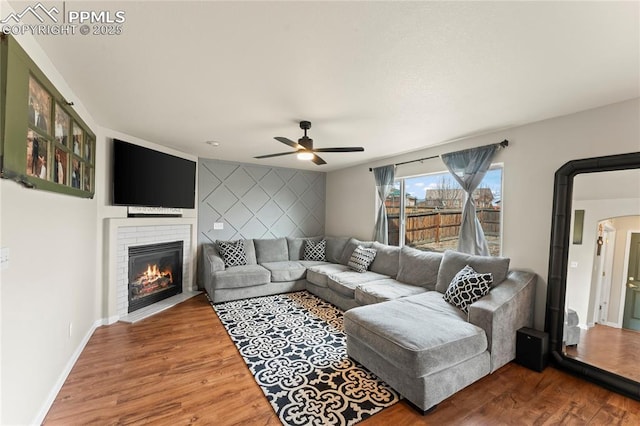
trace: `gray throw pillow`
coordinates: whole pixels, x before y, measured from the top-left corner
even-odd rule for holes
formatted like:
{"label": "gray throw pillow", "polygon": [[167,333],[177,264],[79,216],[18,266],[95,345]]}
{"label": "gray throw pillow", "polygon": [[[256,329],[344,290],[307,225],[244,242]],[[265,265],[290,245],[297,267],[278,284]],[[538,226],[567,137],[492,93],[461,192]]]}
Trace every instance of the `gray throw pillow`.
{"label": "gray throw pillow", "polygon": [[493,281],[492,286],[496,286],[506,278],[509,270],[510,259],[503,257],[480,256],[467,254],[451,250],[447,250],[444,254],[437,278],[436,290],[441,293],[445,293],[455,275],[467,265],[471,266],[477,273],[491,273],[493,277]]}
{"label": "gray throw pillow", "polygon": [[351,256],[347,266],[353,270],[361,273],[365,272],[373,261],[376,255],[376,250],[371,248],[366,248],[362,246],[358,245],[354,250]]}
{"label": "gray throw pillow", "polygon": [[372,248],[376,250],[376,256],[371,266],[371,270],[377,273],[387,275],[393,278],[397,276],[399,268],[400,247],[382,244],[377,241],[373,243]]}
{"label": "gray throw pillow", "polygon": [[439,270],[443,256],[443,253],[423,251],[407,246],[403,246],[400,252],[399,261],[399,269],[396,280],[409,284],[423,287],[429,290],[434,290],[436,285]]}
{"label": "gray throw pillow", "polygon": [[234,241],[216,241],[217,249],[223,260],[226,268],[227,267],[246,265],[247,261],[244,249],[244,244],[243,240],[238,240]]}
{"label": "gray throw pillow", "polygon": [[489,293],[493,280],[492,273],[478,274],[471,266],[467,265],[456,274],[450,284],[443,297],[445,301],[455,306],[464,312],[468,314],[468,306],[480,299]]}

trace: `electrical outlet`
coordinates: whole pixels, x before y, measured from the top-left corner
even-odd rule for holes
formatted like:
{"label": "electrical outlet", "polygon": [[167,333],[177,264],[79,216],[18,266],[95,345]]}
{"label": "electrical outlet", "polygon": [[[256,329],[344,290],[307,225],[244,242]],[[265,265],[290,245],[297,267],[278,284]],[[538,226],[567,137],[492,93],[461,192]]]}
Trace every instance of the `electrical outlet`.
{"label": "electrical outlet", "polygon": [[215,222],[213,228],[215,230],[223,230],[224,228],[224,223],[220,222]]}

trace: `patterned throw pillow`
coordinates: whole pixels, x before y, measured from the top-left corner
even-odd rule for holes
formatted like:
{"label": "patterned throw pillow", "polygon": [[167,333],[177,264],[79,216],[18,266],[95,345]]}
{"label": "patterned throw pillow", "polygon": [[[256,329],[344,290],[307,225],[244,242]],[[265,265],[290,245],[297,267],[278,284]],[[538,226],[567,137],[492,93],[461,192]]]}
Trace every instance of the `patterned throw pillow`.
{"label": "patterned throw pillow", "polygon": [[244,244],[243,240],[238,240],[234,241],[217,241],[217,247],[219,252],[223,259],[226,268],[227,267],[245,265],[247,264],[247,260],[246,255],[244,249]]}
{"label": "patterned throw pillow", "polygon": [[488,294],[490,290],[493,281],[493,277],[491,273],[477,273],[471,266],[467,265],[457,273],[451,282],[443,297],[446,301],[460,309],[464,312],[468,314],[468,306]]}
{"label": "patterned throw pillow", "polygon": [[351,256],[347,266],[353,270],[361,273],[365,272],[373,261],[376,255],[376,250],[371,248],[365,248],[359,244],[354,250]]}
{"label": "patterned throw pillow", "polygon": [[309,240],[305,240],[304,252],[304,256],[303,260],[312,261],[326,261],[325,253],[326,249],[326,240],[316,241],[308,239]]}

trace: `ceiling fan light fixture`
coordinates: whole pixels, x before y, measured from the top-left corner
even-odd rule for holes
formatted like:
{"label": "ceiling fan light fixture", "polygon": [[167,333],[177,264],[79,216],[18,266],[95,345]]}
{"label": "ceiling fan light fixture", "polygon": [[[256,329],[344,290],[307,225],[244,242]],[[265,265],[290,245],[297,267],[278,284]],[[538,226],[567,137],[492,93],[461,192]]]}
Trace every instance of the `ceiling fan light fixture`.
{"label": "ceiling fan light fixture", "polygon": [[292,154],[296,154],[298,159],[302,161],[310,161],[319,166],[327,164],[324,159],[317,155],[317,153],[337,153],[360,152],[364,151],[364,148],[360,147],[344,147],[324,148],[314,149],[313,140],[307,136],[307,130],[311,127],[311,123],[308,121],[301,121],[300,126],[304,131],[304,136],[299,139],[297,143],[285,137],[276,136],[274,139],[294,149],[293,151],[271,154],[258,156],[253,158],[260,159],[276,157]]}
{"label": "ceiling fan light fixture", "polygon": [[314,154],[312,152],[305,151],[297,153],[297,156],[298,160],[307,161],[309,161],[313,159],[314,158]]}

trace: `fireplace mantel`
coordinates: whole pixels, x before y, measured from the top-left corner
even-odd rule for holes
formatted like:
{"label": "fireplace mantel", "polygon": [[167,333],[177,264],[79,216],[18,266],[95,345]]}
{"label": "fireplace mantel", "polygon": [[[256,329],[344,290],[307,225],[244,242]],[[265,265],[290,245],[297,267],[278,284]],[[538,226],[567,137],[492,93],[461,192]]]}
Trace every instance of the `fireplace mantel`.
{"label": "fireplace mantel", "polygon": [[163,242],[176,239],[175,233],[185,234],[184,229],[187,225],[188,230],[183,238],[185,242],[184,253],[184,265],[185,273],[183,281],[183,292],[197,291],[197,285],[195,280],[197,240],[197,218],[171,217],[142,217],[140,218],[106,218],[104,224],[106,257],[105,262],[104,277],[106,301],[104,308],[108,324],[116,322],[124,316],[121,298],[118,288],[125,271],[123,252],[130,245],[154,242]]}

